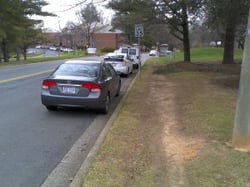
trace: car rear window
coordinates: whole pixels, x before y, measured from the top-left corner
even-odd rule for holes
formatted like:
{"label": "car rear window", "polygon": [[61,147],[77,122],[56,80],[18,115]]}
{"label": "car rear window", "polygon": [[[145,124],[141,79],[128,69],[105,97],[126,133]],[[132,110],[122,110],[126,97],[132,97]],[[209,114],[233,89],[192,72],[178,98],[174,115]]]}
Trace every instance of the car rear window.
{"label": "car rear window", "polygon": [[92,77],[97,77],[100,68],[100,64],[61,64],[58,69],[54,72],[54,75],[64,75],[75,76]]}
{"label": "car rear window", "polygon": [[128,48],[122,48],[121,51],[121,53],[123,53],[127,54],[128,52]]}
{"label": "car rear window", "polygon": [[106,57],[105,56],[104,61],[110,61],[123,62],[124,61],[124,57],[122,56],[108,56],[110,57]]}
{"label": "car rear window", "polygon": [[129,51],[129,55],[136,55],[136,49],[130,49]]}

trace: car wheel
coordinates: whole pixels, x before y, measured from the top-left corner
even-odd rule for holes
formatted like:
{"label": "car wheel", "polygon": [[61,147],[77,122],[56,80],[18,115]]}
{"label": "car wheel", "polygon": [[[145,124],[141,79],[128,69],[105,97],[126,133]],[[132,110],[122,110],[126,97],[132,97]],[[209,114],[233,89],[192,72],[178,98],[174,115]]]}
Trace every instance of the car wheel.
{"label": "car wheel", "polygon": [[110,96],[108,95],[107,94],[104,106],[101,108],[101,112],[104,114],[107,114],[109,111],[110,100]]}
{"label": "car wheel", "polygon": [[50,111],[56,111],[57,110],[57,106],[46,106],[46,108]]}
{"label": "car wheel", "polygon": [[117,91],[115,96],[119,96],[120,94],[121,82],[120,80],[119,83]]}
{"label": "car wheel", "polygon": [[132,66],[130,73],[131,75],[133,72],[133,68]]}
{"label": "car wheel", "polygon": [[127,73],[126,72],[125,77],[129,77],[130,71],[130,70],[128,66]]}

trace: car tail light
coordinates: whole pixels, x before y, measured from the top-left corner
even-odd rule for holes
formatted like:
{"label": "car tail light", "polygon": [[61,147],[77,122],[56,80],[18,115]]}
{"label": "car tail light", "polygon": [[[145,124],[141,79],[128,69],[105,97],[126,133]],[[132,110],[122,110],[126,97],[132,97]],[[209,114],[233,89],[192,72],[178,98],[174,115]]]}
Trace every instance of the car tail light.
{"label": "car tail light", "polygon": [[50,89],[50,88],[55,86],[58,84],[54,81],[50,81],[47,80],[43,81],[42,86],[43,89]]}
{"label": "car tail light", "polygon": [[127,66],[127,61],[123,61],[122,64],[123,66]]}
{"label": "car tail light", "polygon": [[101,87],[99,85],[91,83],[86,83],[82,85],[82,87],[88,89],[90,93],[91,92],[101,92]]}

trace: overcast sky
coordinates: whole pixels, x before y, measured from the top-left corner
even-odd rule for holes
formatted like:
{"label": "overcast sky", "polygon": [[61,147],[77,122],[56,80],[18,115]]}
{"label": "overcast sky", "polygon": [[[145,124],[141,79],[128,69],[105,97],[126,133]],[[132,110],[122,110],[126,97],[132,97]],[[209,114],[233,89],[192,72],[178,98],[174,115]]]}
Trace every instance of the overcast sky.
{"label": "overcast sky", "polygon": [[[78,23],[77,17],[76,17],[75,13],[80,10],[81,6],[78,6],[74,7],[74,5],[76,5],[80,2],[85,1],[83,0],[48,0],[46,1],[50,4],[48,5],[43,7],[43,11],[47,11],[53,13],[57,15],[57,17],[43,17],[42,19],[44,22],[44,28],[49,28],[49,29],[54,31],[58,31],[64,27],[68,21],[72,21],[76,23]],[[107,10],[103,5],[105,4],[98,3],[93,4],[97,7],[98,11],[102,11],[106,21],[110,21],[112,16],[112,10]],[[91,2],[91,0],[84,0],[86,1],[85,5]],[[102,2],[99,0],[93,0],[93,2]]]}

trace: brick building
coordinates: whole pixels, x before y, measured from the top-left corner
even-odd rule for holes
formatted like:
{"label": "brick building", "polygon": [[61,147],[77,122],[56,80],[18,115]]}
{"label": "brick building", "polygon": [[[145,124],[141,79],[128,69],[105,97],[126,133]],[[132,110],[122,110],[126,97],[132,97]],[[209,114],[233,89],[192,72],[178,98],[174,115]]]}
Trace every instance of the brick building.
{"label": "brick building", "polygon": [[93,47],[97,48],[99,50],[105,48],[109,48],[118,49],[122,42],[123,44],[127,36],[122,32],[123,31],[112,29],[113,28],[109,25],[105,26],[104,26],[97,29],[96,30],[93,34],[93,39],[92,37],[93,43]]}
{"label": "brick building", "polygon": [[[104,48],[111,48],[115,49],[119,48],[120,44],[125,42],[126,36],[122,31],[116,29],[112,29],[112,26],[108,25],[101,25],[96,28],[94,32],[91,36],[90,43],[91,47],[97,48],[97,50],[100,50]],[[85,47],[87,44],[86,38],[84,34],[79,28],[74,31],[75,32],[55,33],[45,33],[48,43],[47,41],[46,45],[57,45],[57,46],[61,45],[67,47],[73,48],[78,47]]]}

